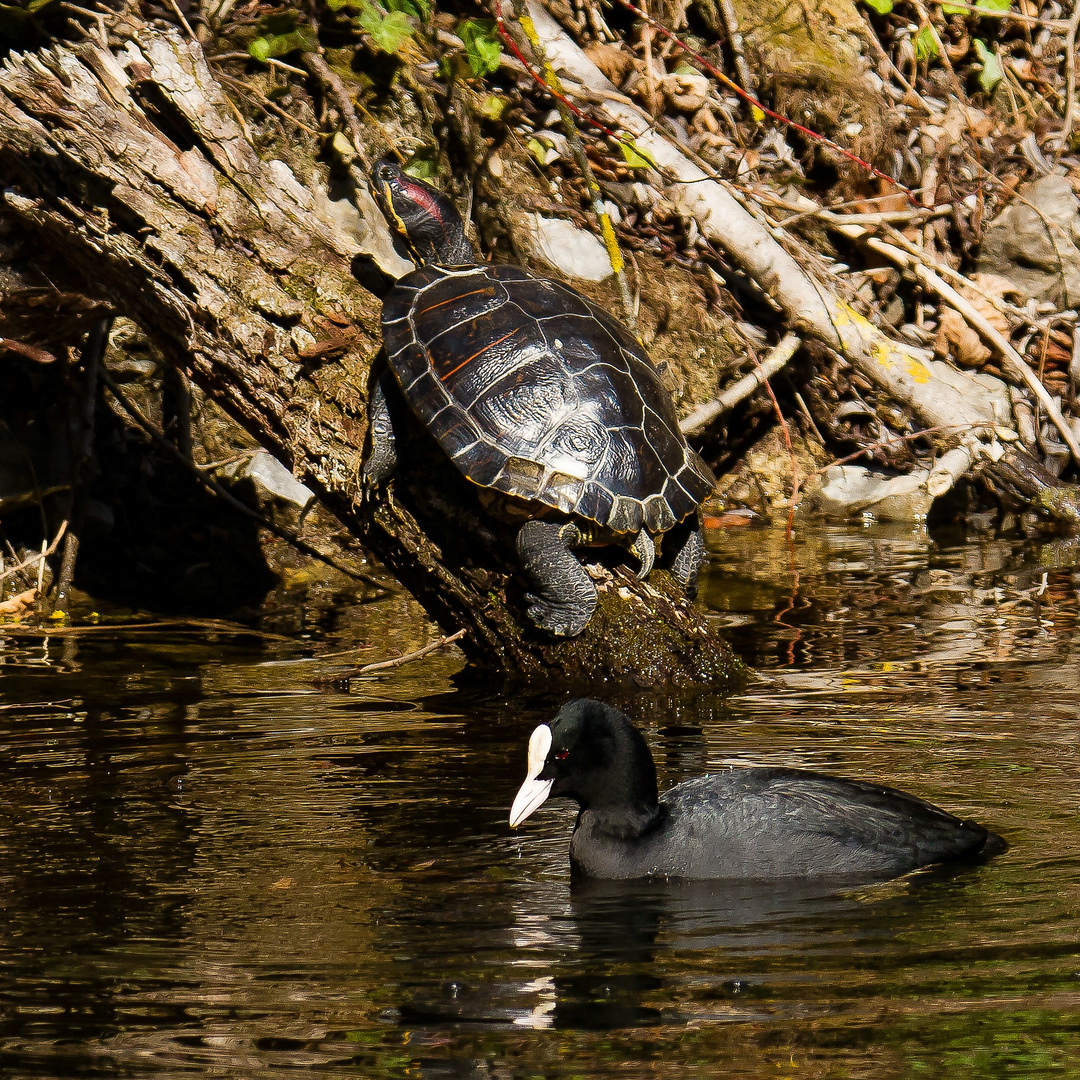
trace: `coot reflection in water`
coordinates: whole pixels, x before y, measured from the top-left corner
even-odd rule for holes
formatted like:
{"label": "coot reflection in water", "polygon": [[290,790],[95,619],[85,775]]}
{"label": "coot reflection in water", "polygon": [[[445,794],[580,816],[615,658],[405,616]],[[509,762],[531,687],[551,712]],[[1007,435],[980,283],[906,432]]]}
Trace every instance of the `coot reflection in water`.
{"label": "coot reflection in water", "polygon": [[[897,934],[921,925],[948,894],[947,904],[960,911],[970,888],[977,892],[980,872],[936,866],[884,884],[854,887],[848,880],[827,879],[768,881],[669,880],[655,879],[632,881],[575,879],[569,888],[549,881],[535,883],[535,891],[517,897],[510,914],[510,936],[518,951],[494,983],[459,978],[416,987],[404,996],[394,1015],[405,1028],[469,1030],[504,1026],[589,1032],[717,1020],[716,1002],[725,1020],[751,1021],[806,1014],[820,1007],[805,996],[807,972],[821,967],[821,977],[843,986],[880,955],[895,952]],[[459,948],[485,956],[484,930],[466,928]]]}

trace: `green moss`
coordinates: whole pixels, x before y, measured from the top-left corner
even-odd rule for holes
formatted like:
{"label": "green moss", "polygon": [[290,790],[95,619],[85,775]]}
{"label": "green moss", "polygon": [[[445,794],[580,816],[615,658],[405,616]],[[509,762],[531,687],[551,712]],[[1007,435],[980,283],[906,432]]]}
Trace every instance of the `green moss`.
{"label": "green moss", "polygon": [[650,586],[661,595],[659,617],[619,593],[618,585],[599,588],[597,611],[583,635],[566,645],[568,657],[566,668],[608,673],[609,677],[647,686],[670,685],[707,685],[723,689],[736,689],[745,683],[749,674],[744,664],[734,655],[715,623],[693,619],[681,608],[685,603],[678,585],[666,572],[656,571],[649,579]]}

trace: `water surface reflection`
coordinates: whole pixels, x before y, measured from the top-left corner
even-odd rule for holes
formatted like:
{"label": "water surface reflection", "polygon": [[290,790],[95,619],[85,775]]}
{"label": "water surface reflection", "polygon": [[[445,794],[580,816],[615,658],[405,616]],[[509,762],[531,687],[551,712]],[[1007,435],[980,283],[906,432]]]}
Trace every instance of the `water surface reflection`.
{"label": "water surface reflection", "polygon": [[90,634],[63,650],[10,636],[0,666],[0,1062],[4,1076],[278,1075],[304,1068],[339,1077],[714,1076],[1040,1076],[1077,1071],[1080,1004],[1080,862],[1076,592],[1071,561],[1005,541],[937,548],[922,536],[824,531],[787,546],[773,533],[717,538],[706,594],[765,677],[744,696],[725,700],[708,693],[611,694],[648,732],[664,787],[734,759],[811,767],[904,787],[1001,831],[1014,846],[1006,856],[961,874],[924,874],[876,888],[696,884],[570,886],[566,866],[572,810],[554,803],[512,834],[505,824],[532,726],[550,716],[559,699],[457,690],[446,657],[355,683],[350,696],[318,689],[312,679],[338,662],[310,656],[341,642],[307,645],[216,633]]}

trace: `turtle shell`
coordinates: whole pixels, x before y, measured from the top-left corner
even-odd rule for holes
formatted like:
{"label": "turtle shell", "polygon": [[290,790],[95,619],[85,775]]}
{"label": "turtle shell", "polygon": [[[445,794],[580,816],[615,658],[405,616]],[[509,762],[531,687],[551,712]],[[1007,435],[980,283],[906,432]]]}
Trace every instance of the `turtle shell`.
{"label": "turtle shell", "polygon": [[662,533],[692,513],[714,486],[711,471],[681,436],[669,393],[643,349],[617,321],[568,286],[533,275],[520,267],[481,265],[449,268],[430,264],[401,278],[384,303],[382,320],[388,360],[411,408],[468,480],[518,498],[535,501],[620,533],[635,533],[645,525],[652,534]]}

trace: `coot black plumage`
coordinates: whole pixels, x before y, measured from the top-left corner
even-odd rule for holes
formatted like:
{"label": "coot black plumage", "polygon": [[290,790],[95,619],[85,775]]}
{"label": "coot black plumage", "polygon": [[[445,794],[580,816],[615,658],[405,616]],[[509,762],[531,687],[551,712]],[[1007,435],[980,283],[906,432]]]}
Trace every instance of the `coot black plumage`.
{"label": "coot black plumage", "polygon": [[571,871],[580,876],[605,879],[664,877],[699,879],[854,878],[865,881],[885,880],[928,865],[986,858],[1006,850],[1005,841],[973,821],[962,820],[912,795],[880,785],[780,767],[733,768],[678,784],[659,799],[654,761],[643,736],[620,710],[592,699],[568,702],[550,722],[534,729],[528,747],[528,774],[513,803],[509,823],[515,828],[550,797],[573,798],[581,807],[570,844]]}

